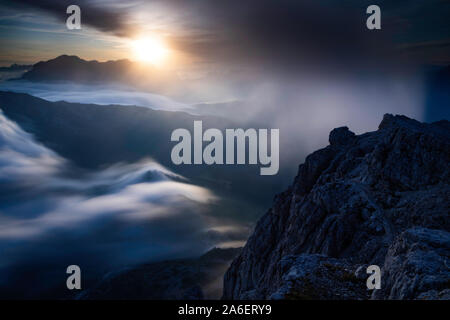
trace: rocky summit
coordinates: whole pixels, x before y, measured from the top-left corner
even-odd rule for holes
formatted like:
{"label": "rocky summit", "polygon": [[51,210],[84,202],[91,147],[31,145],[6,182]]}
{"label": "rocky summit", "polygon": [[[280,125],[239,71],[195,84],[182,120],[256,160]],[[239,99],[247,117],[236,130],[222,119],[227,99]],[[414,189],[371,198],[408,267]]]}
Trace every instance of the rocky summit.
{"label": "rocky summit", "polygon": [[[272,208],[260,219],[242,252],[235,258],[225,275],[223,299],[450,299],[450,225],[449,221],[450,203],[450,121],[443,121],[427,124],[401,116],[386,114],[377,131],[356,135],[346,127],[334,129],[329,136],[330,145],[309,155],[299,167],[298,174],[289,189],[275,197]],[[381,289],[368,290],[366,281],[369,276],[366,272],[368,265],[378,265],[381,270]]]}

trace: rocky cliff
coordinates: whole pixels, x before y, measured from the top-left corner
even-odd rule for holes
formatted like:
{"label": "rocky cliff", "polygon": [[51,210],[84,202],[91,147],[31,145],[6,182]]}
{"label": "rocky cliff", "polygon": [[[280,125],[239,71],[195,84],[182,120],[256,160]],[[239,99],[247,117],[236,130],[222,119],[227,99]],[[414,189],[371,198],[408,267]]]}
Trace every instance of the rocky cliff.
{"label": "rocky cliff", "polygon": [[[346,127],[334,129],[329,136],[330,145],[309,155],[300,167],[297,176],[289,189],[275,197],[272,208],[261,218],[242,252],[233,262],[225,275],[223,299],[450,299],[450,224],[449,220],[450,204],[450,122],[444,121],[426,124],[401,116],[385,115],[377,131],[357,136]],[[370,265],[378,265],[381,269],[381,290],[368,290],[366,286],[366,268]]]}

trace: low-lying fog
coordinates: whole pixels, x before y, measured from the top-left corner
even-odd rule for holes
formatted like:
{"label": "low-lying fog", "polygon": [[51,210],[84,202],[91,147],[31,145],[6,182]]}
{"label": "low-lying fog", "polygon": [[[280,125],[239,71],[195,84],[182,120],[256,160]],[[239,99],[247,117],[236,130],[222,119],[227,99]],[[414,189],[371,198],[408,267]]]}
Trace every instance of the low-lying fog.
{"label": "low-lying fog", "polygon": [[129,265],[153,261],[200,255],[213,246],[222,246],[236,238],[234,232],[242,233],[238,226],[226,225],[214,218],[209,207],[218,199],[210,190],[192,184],[186,179],[166,169],[150,159],[132,164],[118,164],[96,172],[85,172],[73,167],[69,162],[35,141],[33,137],[7,118],[0,111],[0,252],[0,296],[10,297],[19,296],[31,297],[52,289],[57,284],[63,283],[65,268],[71,264],[78,264],[84,271],[86,278],[101,277],[103,273]]}

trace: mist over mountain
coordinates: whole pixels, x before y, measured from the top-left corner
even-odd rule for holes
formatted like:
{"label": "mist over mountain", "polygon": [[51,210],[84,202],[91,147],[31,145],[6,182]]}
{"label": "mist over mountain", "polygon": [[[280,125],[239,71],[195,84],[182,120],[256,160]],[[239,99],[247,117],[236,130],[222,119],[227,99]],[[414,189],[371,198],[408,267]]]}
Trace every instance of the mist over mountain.
{"label": "mist over mountain", "polygon": [[[4,254],[0,266],[2,271],[0,297],[31,298],[72,297],[59,287],[62,283],[52,275],[77,260],[84,270],[86,287],[90,287],[100,280],[105,273],[140,263],[197,256],[213,246],[239,246],[246,239],[252,222],[261,212],[262,203],[284,182],[278,175],[272,179],[261,179],[258,168],[247,166],[174,166],[169,156],[173,145],[170,141],[171,131],[177,128],[192,128],[194,120],[202,119],[206,127],[222,128],[235,125],[221,118],[193,116],[183,112],[169,112],[140,107],[110,105],[106,106],[47,101],[25,94],[0,91],[1,126],[0,137],[0,213],[0,248]],[[34,290],[24,290],[31,282]],[[259,183],[259,190],[250,187]]]}
{"label": "mist over mountain", "polygon": [[[220,117],[200,117],[181,112],[169,112],[140,107],[110,105],[105,106],[46,101],[26,94],[0,91],[1,128],[0,133],[0,221],[0,247],[4,258],[1,262],[0,297],[19,298],[73,298],[72,294],[61,287],[64,283],[53,275],[76,261],[83,269],[84,285],[88,288],[96,284],[105,273],[147,262],[196,256],[213,246],[240,246],[247,237],[251,224],[261,212],[262,205],[283,183],[282,176],[260,177],[258,168],[249,166],[174,166],[170,158],[171,148],[170,135],[175,128],[192,128],[194,120],[202,120],[205,127],[224,128],[238,126]],[[213,289],[216,298],[221,288],[221,278],[227,266],[223,260],[212,269],[192,267],[187,276],[206,275],[198,279],[208,292]],[[33,290],[24,290],[29,284],[33,284]],[[173,280],[180,279],[178,274],[172,274]],[[209,281],[214,281],[214,286],[209,286]],[[256,189],[251,187],[256,184],[260,186]]]}
{"label": "mist over mountain", "polygon": [[131,163],[119,163],[91,171],[80,168],[40,143],[34,137],[8,118],[0,111],[0,238],[0,298],[69,298],[73,292],[67,291],[62,276],[67,266],[75,263],[83,269],[83,286],[88,287],[102,278],[105,273],[141,263],[196,256],[219,244],[245,237],[245,228],[234,228],[232,224],[215,218],[217,196],[209,189],[202,187],[149,159]]}
{"label": "mist over mountain", "polygon": [[146,107],[156,110],[177,111],[183,111],[190,112],[195,111],[195,108],[185,103],[180,102],[160,94],[143,91],[127,85],[115,83],[100,84],[78,83],[61,81],[57,82],[34,82],[26,80],[18,80],[14,81],[5,81],[0,83],[0,91],[10,91],[20,93],[26,93],[45,100],[55,102],[64,101],[68,102],[103,105],[124,105]]}
{"label": "mist over mountain", "polygon": [[[139,105],[162,109],[161,105],[169,106],[168,110],[185,110],[194,114],[217,115],[236,120],[245,120],[252,119],[256,122],[276,121],[280,116],[284,122],[289,122],[290,117],[283,119],[285,113],[294,113],[299,117],[305,114],[316,116],[301,102],[306,101],[326,111],[333,104],[338,103],[342,112],[350,115],[357,109],[365,109],[364,113],[373,114],[372,96],[374,87],[384,88],[386,97],[380,104],[384,106],[380,115],[393,111],[426,121],[433,121],[450,118],[449,110],[442,106],[450,101],[448,94],[450,90],[448,66],[429,66],[401,72],[394,70],[386,75],[376,71],[364,72],[359,76],[342,74],[335,78],[337,74],[329,70],[318,70],[321,79],[316,79],[317,74],[307,69],[302,73],[284,79],[284,74],[266,74],[262,72],[252,72],[239,69],[220,70],[196,76],[196,72],[161,70],[149,64],[144,64],[126,59],[102,62],[85,60],[75,55],[61,55],[47,61],[41,61],[31,66],[13,65],[5,69],[17,71],[0,73],[4,79],[11,78],[11,74],[18,74],[19,83],[2,84],[0,90],[9,90],[28,93],[52,101],[64,100],[68,102]],[[286,111],[273,118],[269,114],[278,113],[280,107]],[[192,73],[194,78],[183,76]],[[349,93],[347,86],[353,89]],[[402,103],[393,104],[397,100]],[[361,132],[368,128],[360,128]]]}
{"label": "mist over mountain", "polygon": [[[93,283],[98,280],[97,275],[104,271],[111,271],[118,266],[140,262],[197,255],[212,246],[240,246],[248,235],[251,225],[262,212],[263,207],[277,191],[282,189],[284,181],[282,174],[269,177],[259,176],[259,167],[246,165],[240,166],[174,166],[170,157],[173,144],[169,139],[173,130],[179,128],[192,130],[194,120],[202,120],[205,128],[239,127],[224,118],[195,116],[182,112],[171,112],[131,106],[106,106],[60,102],[49,102],[29,95],[9,92],[0,92],[0,108],[9,121],[18,123],[20,129],[30,135],[40,144],[63,160],[63,171],[56,170],[57,175],[64,173],[63,178],[53,177],[49,181],[57,181],[51,194],[36,187],[40,181],[47,181],[47,175],[35,177],[36,183],[26,188],[19,183],[35,181],[21,176],[8,182],[0,194],[3,205],[10,207],[12,211],[24,214],[40,215],[46,212],[46,208],[55,204],[84,207],[84,197],[108,190],[121,180],[123,188],[130,184],[130,192],[109,194],[112,203],[122,199],[132,207],[121,205],[117,209],[134,212],[139,201],[132,199],[134,192],[139,193],[139,187],[132,186],[156,177],[146,169],[149,163],[155,163],[187,180],[179,180],[171,174],[169,178],[207,190],[214,195],[214,200],[206,203],[191,202],[192,195],[173,185],[157,184],[153,186],[174,194],[172,202],[164,202],[163,208],[173,208],[169,211],[158,209],[143,199],[142,208],[148,207],[148,214],[155,210],[160,212],[149,226],[139,230],[123,246],[133,248],[122,257],[118,256],[110,260],[89,277]],[[114,206],[106,208],[100,205],[96,211],[99,217],[106,217],[98,237],[114,250],[114,246],[121,246],[119,239],[129,239],[123,232],[112,232],[118,228],[111,212]],[[92,255],[102,256],[95,247],[85,247],[86,241],[97,236],[86,231],[87,236],[78,242],[72,253],[90,266],[95,263]],[[173,242],[172,231],[181,229],[186,236],[180,247]],[[37,172],[47,172],[54,167],[39,169],[38,162],[26,159]],[[9,286],[16,285],[19,289],[24,280],[10,276]],[[59,191],[64,195],[73,193],[73,201],[52,194]],[[43,233],[43,243],[62,236],[58,234],[51,237]],[[6,157],[11,163],[24,162],[15,156]],[[181,225],[172,221],[173,217],[186,222]],[[133,225],[123,225],[124,230],[133,230]],[[31,220],[25,230],[33,230]],[[139,225],[140,214],[136,214],[136,224]],[[185,212],[186,219],[176,214]],[[36,264],[40,265],[41,259],[36,256]],[[82,197],[79,204],[75,203],[77,197]],[[34,200],[38,191],[39,200]],[[110,250],[105,250],[103,254],[109,254]],[[27,171],[19,168],[18,173]],[[146,235],[145,228],[151,231]],[[38,284],[36,290],[43,288]],[[48,270],[55,269],[53,264]]]}
{"label": "mist over mountain", "polygon": [[[259,167],[254,165],[227,166],[221,165],[188,165],[176,166],[171,162],[171,150],[175,143],[170,141],[171,133],[178,128],[193,130],[194,120],[203,120],[204,129],[215,128],[222,130],[226,128],[240,128],[239,124],[223,118],[211,116],[196,116],[182,112],[171,112],[139,107],[110,105],[106,106],[60,102],[50,102],[24,94],[8,92],[0,92],[0,107],[7,117],[17,122],[26,130],[34,134],[40,142],[80,167],[92,170],[122,162],[133,162],[150,157],[159,163],[205,186],[218,188],[224,192],[231,192],[241,198],[255,202],[267,201],[267,197],[272,195],[283,187],[283,178],[287,173],[282,169],[279,175],[267,177],[259,176]],[[259,184],[258,191],[250,187],[255,183]]]}

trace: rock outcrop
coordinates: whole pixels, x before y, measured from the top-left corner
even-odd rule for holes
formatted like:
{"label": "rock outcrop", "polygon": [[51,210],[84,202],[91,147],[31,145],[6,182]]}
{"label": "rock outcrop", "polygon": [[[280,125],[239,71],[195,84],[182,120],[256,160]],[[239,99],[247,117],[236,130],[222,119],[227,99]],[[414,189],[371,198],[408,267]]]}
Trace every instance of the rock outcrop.
{"label": "rock outcrop", "polygon": [[[450,122],[444,121],[426,124],[401,116],[385,115],[377,131],[356,136],[345,127],[334,129],[330,134],[330,145],[309,155],[299,169],[298,175],[289,189],[275,197],[273,207],[261,218],[241,254],[235,259],[225,275],[223,299],[450,299],[450,224],[449,220],[450,204]],[[366,284],[367,277],[366,270],[369,265],[378,265],[381,269],[381,289],[368,290]]]}

